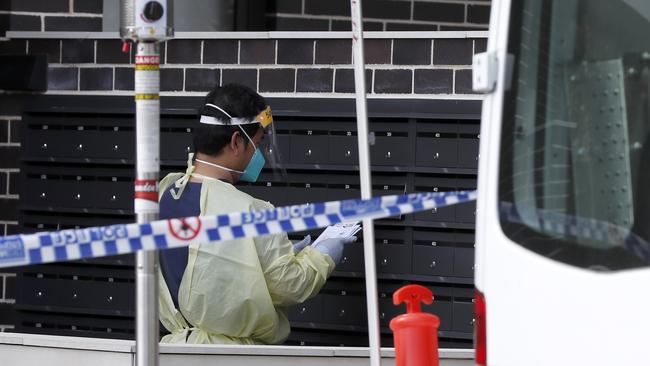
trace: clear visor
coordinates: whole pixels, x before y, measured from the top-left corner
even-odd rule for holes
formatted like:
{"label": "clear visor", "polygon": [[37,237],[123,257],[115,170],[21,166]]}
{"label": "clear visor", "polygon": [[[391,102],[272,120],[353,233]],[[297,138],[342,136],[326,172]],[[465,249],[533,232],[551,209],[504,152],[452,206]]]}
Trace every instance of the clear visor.
{"label": "clear visor", "polygon": [[248,136],[242,126],[254,123],[259,123],[265,130],[265,135],[258,147],[263,154],[266,161],[262,173],[266,178],[279,179],[285,180],[286,176],[286,170],[283,163],[283,158],[280,154],[280,150],[278,144],[278,140],[273,121],[272,111],[270,105],[253,118],[247,118],[231,117],[227,112],[217,105],[211,104],[206,104],[206,106],[219,110],[229,118],[219,118],[208,115],[201,115],[200,123],[212,125],[222,125],[239,126],[244,135],[255,145],[252,139],[253,136]]}
{"label": "clear visor", "polygon": [[265,128],[265,136],[258,147],[264,155],[266,162],[263,171],[264,175],[268,177],[270,176],[274,180],[280,180],[285,181],[287,176],[285,165],[286,161],[286,157],[281,156],[278,136],[276,132],[274,123],[269,123]]}

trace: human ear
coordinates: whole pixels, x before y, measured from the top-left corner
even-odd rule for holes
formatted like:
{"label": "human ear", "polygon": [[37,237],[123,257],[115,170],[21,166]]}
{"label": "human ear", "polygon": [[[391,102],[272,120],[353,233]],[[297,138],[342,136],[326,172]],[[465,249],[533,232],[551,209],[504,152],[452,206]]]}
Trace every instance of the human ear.
{"label": "human ear", "polygon": [[242,148],[242,146],[245,150],[245,142],[244,138],[239,131],[235,131],[231,136],[230,143],[229,141],[229,146],[232,152],[236,154],[238,154]]}

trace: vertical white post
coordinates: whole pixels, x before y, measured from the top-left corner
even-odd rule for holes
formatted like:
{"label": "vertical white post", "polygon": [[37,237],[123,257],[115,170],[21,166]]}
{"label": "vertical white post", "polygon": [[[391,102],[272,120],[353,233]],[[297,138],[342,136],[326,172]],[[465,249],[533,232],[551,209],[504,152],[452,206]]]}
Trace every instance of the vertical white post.
{"label": "vertical white post", "polygon": [[[137,223],[145,223],[157,220],[159,216],[158,198],[160,119],[160,102],[159,98],[160,78],[159,65],[160,61],[158,43],[154,42],[138,42],[135,63],[136,136],[136,151],[135,210]],[[138,251],[136,257],[136,366],[158,366],[159,323],[158,316],[158,253],[154,251]]]}
{"label": "vertical white post", "polygon": [[[368,126],[366,92],[365,67],[361,0],[350,0],[351,6],[352,37],[356,98],[357,126],[361,195],[363,199],[369,199],[372,195],[368,134]],[[377,366],[381,365],[380,346],[380,338],[375,251],[374,224],[372,219],[363,219],[364,252],[366,287],[370,361],[371,366]]]}

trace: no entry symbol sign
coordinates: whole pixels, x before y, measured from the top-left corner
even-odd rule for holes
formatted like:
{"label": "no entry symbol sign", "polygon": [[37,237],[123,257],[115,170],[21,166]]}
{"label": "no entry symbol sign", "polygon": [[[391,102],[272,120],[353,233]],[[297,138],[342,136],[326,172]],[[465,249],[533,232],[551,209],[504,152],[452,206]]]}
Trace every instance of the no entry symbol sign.
{"label": "no entry symbol sign", "polygon": [[168,227],[171,235],[180,240],[191,240],[197,237],[200,231],[202,223],[198,217],[191,218],[173,219],[168,220]]}

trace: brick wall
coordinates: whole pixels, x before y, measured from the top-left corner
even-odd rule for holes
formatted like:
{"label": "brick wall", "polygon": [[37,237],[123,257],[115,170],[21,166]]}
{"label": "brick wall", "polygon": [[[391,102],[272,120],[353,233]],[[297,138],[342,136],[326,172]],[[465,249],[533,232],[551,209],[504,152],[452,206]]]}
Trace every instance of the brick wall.
{"label": "brick wall", "polygon": [[[7,101],[0,104],[0,235],[6,235],[16,233],[18,228],[17,208],[18,204],[19,153],[20,149],[20,115],[12,108],[6,108]],[[0,333],[13,328],[13,305],[15,301],[15,274],[10,270],[0,269]],[[0,95],[0,99],[7,98]]]}
{"label": "brick wall", "polygon": [[[163,64],[161,90],[167,92],[203,93],[214,85],[235,82],[246,84],[266,95],[278,94],[299,96],[350,95],[354,92],[351,41],[347,39],[174,39],[161,49]],[[370,96],[430,97],[435,98],[445,97],[474,98],[471,88],[471,62],[473,54],[485,49],[485,38],[472,38],[451,39],[439,38],[435,39],[366,39],[367,85]],[[120,40],[85,40],[64,39],[60,40],[10,40],[11,48],[23,49],[29,52],[47,52],[49,57],[48,88],[51,93],[88,92],[127,92],[133,90],[133,55],[122,53]]]}
{"label": "brick wall", "polygon": [[[486,30],[489,22],[490,0],[363,0],[364,29],[370,31],[435,31],[464,30]],[[289,31],[298,29],[308,31],[343,31],[350,30],[350,0],[276,0],[267,2],[267,26],[269,30]]]}
{"label": "brick wall", "polygon": [[[19,173],[17,156],[20,148],[20,140],[19,129],[20,117],[15,115],[6,115],[0,115],[0,234],[5,235],[15,232],[17,227],[18,179],[18,173]],[[8,271],[2,271],[0,268],[0,332],[13,328],[13,311],[12,306],[15,301],[15,274]]]}
{"label": "brick wall", "polygon": [[4,332],[6,330],[10,330],[14,328],[14,318],[13,305],[15,301],[13,294],[15,294],[15,282],[16,276],[12,273],[0,273],[0,332]]}
{"label": "brick wall", "polygon": [[17,157],[20,147],[20,137],[19,133],[20,129],[20,117],[11,115],[0,116],[0,155],[4,158],[0,160],[0,232],[4,235],[12,231],[11,227],[17,225],[16,205],[18,201],[18,174]]}
{"label": "brick wall", "polygon": [[6,30],[17,31],[101,31],[102,25],[102,0],[0,0],[0,36],[4,36]]}
{"label": "brick wall", "polygon": [[[33,42],[29,51],[27,42],[16,42],[3,38],[6,31],[102,31],[102,0],[0,0],[0,54],[50,53],[55,52],[56,44],[45,40]],[[20,106],[28,95],[18,93],[0,94],[0,234],[5,235],[18,233],[17,205],[18,201],[18,184],[20,141]],[[14,316],[12,306],[15,301],[15,274],[10,271],[0,269],[0,331],[13,329]],[[56,61],[51,58],[50,62]]]}

